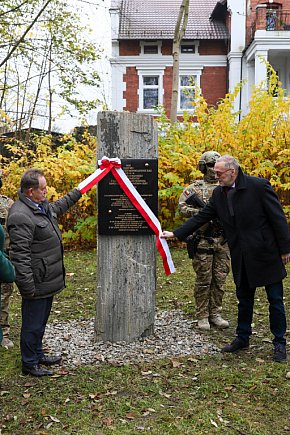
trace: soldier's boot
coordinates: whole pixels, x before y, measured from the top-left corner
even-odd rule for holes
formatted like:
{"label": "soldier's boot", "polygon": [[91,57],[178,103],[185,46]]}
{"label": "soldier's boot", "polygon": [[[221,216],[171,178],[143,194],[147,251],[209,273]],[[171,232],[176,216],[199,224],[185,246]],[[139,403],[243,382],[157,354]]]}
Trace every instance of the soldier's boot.
{"label": "soldier's boot", "polygon": [[229,322],[226,320],[222,318],[220,314],[212,314],[209,319],[211,324],[218,327],[222,329],[225,329],[229,327]]}
{"label": "soldier's boot", "polygon": [[197,327],[201,330],[205,331],[209,331],[210,329],[210,324],[208,318],[201,318],[203,319],[198,319]]}
{"label": "soldier's boot", "polygon": [[7,349],[11,348],[15,345],[14,344],[8,337],[3,337],[2,341],[1,342],[1,346]]}

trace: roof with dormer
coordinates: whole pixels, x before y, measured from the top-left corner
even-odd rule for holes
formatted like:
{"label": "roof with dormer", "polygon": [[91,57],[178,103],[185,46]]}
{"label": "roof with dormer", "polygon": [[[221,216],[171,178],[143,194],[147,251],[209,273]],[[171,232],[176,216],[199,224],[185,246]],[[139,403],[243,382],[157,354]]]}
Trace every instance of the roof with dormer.
{"label": "roof with dormer", "polygon": [[[119,39],[173,39],[176,24],[179,11],[182,1],[180,0],[122,0],[118,2],[120,5],[120,16]],[[224,22],[211,18],[211,16],[218,2],[217,0],[190,0],[189,5],[189,15],[187,28],[183,39],[228,39],[229,35]]]}

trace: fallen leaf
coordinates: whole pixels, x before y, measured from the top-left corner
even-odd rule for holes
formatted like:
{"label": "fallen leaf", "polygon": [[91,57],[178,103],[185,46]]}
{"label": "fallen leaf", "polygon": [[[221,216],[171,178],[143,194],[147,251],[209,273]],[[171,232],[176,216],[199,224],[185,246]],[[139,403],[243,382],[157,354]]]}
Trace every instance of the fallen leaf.
{"label": "fallen leaf", "polygon": [[98,393],[94,394],[89,394],[89,398],[92,400],[97,401],[95,400],[99,400],[101,399],[101,395]]}
{"label": "fallen leaf", "polygon": [[195,358],[191,358],[191,357],[186,360],[189,362],[198,363],[199,361]]}
{"label": "fallen leaf", "polygon": [[211,424],[217,428],[218,428],[218,426],[216,422],[214,420],[210,419]]}
{"label": "fallen leaf", "polygon": [[254,385],[248,390],[252,391],[256,389],[257,387],[257,385]]}
{"label": "fallen leaf", "polygon": [[183,365],[180,361],[173,359],[171,359],[172,367],[174,368],[178,368],[182,366]]}
{"label": "fallen leaf", "polygon": [[143,376],[147,376],[152,374],[152,371],[141,371],[141,375]]}
{"label": "fallen leaf", "polygon": [[106,417],[108,418],[103,419],[103,424],[107,426],[112,426],[113,424],[113,419],[110,417]]}
{"label": "fallen leaf", "polygon": [[112,391],[108,391],[104,394],[107,396],[114,395],[112,396],[117,395],[118,392],[114,390]]}
{"label": "fallen leaf", "polygon": [[50,418],[53,422],[60,423],[60,420],[57,418],[53,416],[49,415]]}
{"label": "fallen leaf", "polygon": [[164,393],[161,391],[159,391],[159,394],[164,397],[169,398],[171,397],[171,394]]}

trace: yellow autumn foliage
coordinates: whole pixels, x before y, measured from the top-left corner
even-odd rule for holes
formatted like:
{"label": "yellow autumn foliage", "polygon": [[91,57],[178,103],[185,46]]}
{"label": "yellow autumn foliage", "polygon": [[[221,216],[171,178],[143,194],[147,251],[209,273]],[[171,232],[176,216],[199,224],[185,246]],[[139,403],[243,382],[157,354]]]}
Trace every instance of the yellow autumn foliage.
{"label": "yellow autumn foliage", "polygon": [[234,101],[238,96],[241,85],[219,102],[217,108],[209,107],[202,95],[198,95],[193,105],[197,123],[193,123],[192,115],[184,113],[184,122],[171,125],[162,110],[160,116],[159,159],[159,179],[160,219],[164,228],[173,228],[180,223],[180,218],[177,212],[177,205],[179,196],[183,188],[197,178],[202,178],[202,174],[198,171],[197,166],[200,155],[206,151],[215,150],[222,154],[229,153],[238,159],[243,170],[250,175],[268,178],[278,195],[289,220],[290,215],[290,99],[286,97],[275,72],[271,70],[271,75],[267,91],[264,83],[253,89],[248,113],[239,120],[238,114],[234,112]]}
{"label": "yellow autumn foliage", "polygon": [[[31,143],[27,145],[15,140],[11,144],[6,146],[13,157],[7,158],[1,157],[1,167],[4,175],[2,192],[14,199],[17,199],[17,190],[20,184],[20,180],[26,169],[34,167],[38,168],[44,171],[48,186],[48,199],[52,201],[62,196],[75,187],[88,176],[96,170],[96,139],[85,132],[81,142],[77,142],[75,138],[71,135],[65,135],[62,139],[62,144],[55,149],[51,135],[46,135],[42,136],[34,135]],[[95,246],[96,236],[96,188],[92,188],[91,190],[81,197],[77,204],[68,211],[60,220],[60,224],[63,234],[64,243],[70,247],[79,245],[84,246]]]}
{"label": "yellow autumn foliage", "polygon": [[[288,218],[290,216],[290,99],[286,98],[275,73],[272,72],[267,92],[264,88],[265,83],[253,90],[248,112],[240,121],[238,114],[234,112],[234,102],[240,91],[240,85],[230,94],[220,101],[216,108],[209,107],[200,93],[193,103],[196,122],[193,122],[192,114],[184,113],[184,122],[172,125],[161,109],[159,116],[159,217],[163,228],[172,229],[181,222],[177,209],[178,198],[183,188],[202,175],[197,168],[199,158],[202,153],[209,150],[216,150],[221,154],[230,153],[238,159],[243,170],[249,174],[268,178],[279,196]],[[44,170],[49,187],[48,194],[49,200],[57,199],[76,186],[96,169],[96,140],[86,132],[80,143],[71,135],[63,136],[61,145],[55,148],[50,135],[35,136],[33,142],[28,146],[14,140],[8,148],[12,155],[9,159],[0,156],[4,179],[3,192],[15,199],[23,172],[30,167],[37,167]],[[61,220],[60,224],[65,244],[70,247],[96,246],[96,189],[92,188]]]}

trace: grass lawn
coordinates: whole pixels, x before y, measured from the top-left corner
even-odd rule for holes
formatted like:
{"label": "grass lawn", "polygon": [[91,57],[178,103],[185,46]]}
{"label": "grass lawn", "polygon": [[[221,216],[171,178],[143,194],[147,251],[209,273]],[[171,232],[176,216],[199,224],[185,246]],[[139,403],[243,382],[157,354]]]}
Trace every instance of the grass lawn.
{"label": "grass lawn", "polygon": [[[290,364],[273,363],[271,357],[272,347],[268,321],[268,307],[264,290],[257,289],[254,317],[254,332],[249,350],[236,355],[217,354],[212,356],[159,360],[149,364],[127,365],[117,367],[107,364],[99,366],[83,366],[75,370],[64,371],[53,377],[40,379],[22,376],[18,343],[20,324],[20,299],[16,290],[13,295],[11,309],[11,336],[16,346],[10,351],[0,348],[0,434],[35,435],[55,434],[60,435],[71,434],[90,435],[113,434],[139,434],[143,433],[162,434],[269,434],[273,435],[290,434]],[[95,312],[95,273],[96,255],[95,251],[83,252],[67,252],[65,256],[67,275],[67,288],[55,298],[51,319],[81,319],[93,317]],[[157,295],[157,305],[159,309],[181,308],[189,317],[194,318],[193,286],[194,274],[185,250],[176,248],[171,251],[178,271],[168,278],[158,262]],[[211,341],[221,347],[233,339],[236,323],[237,305],[232,278],[229,276],[226,286],[223,314],[230,322],[230,328],[224,332],[214,329],[204,334]],[[290,278],[284,280],[286,312],[290,323]]]}

